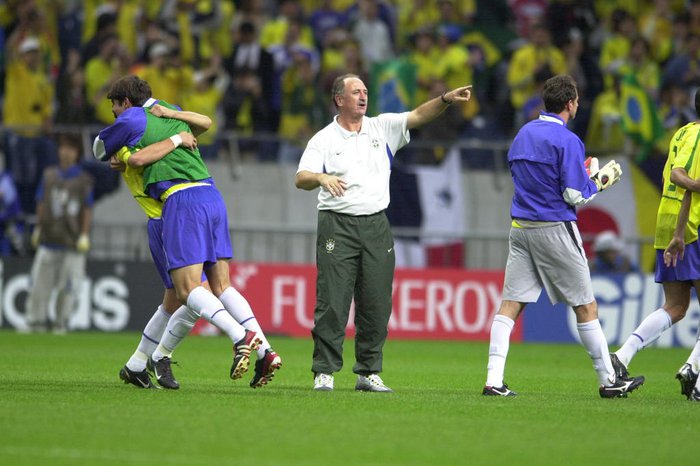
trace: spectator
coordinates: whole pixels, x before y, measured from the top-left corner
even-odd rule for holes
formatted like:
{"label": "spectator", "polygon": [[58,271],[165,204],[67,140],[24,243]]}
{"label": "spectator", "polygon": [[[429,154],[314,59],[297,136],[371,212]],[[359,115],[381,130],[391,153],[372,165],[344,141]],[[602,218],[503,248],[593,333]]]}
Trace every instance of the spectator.
{"label": "spectator", "polygon": [[317,49],[322,49],[326,41],[326,35],[331,31],[339,27],[345,27],[346,19],[342,11],[335,5],[333,0],[323,0],[317,8],[310,13],[309,22]]}
{"label": "spectator", "polygon": [[622,118],[621,107],[620,78],[614,76],[612,88],[605,90],[596,96],[592,104],[591,114],[586,133],[586,146],[589,151],[596,153],[602,153],[619,152],[624,148],[625,138],[621,123]]}
{"label": "spectator", "polygon": [[5,152],[7,157],[7,168],[16,183],[19,194],[21,207],[25,213],[34,213],[35,207],[34,194],[42,171],[51,161],[53,154],[53,147],[47,136],[52,128],[52,119],[54,108],[54,89],[48,75],[41,66],[40,41],[35,37],[27,37],[18,42],[18,35],[13,35],[7,43],[8,60],[3,107],[4,123],[6,130]]}
{"label": "spectator", "polygon": [[428,28],[417,30],[411,37],[411,43],[412,47],[408,54],[408,58],[416,67],[416,80],[417,86],[416,101],[427,101],[432,83],[437,77],[436,68],[435,64],[439,61],[443,51],[438,48],[436,44],[436,38],[434,32]]}
{"label": "spectator", "polygon": [[[221,121],[222,105],[224,94],[230,83],[230,78],[221,65],[221,57],[215,56],[211,59],[209,68],[194,73],[194,88],[184,94],[183,103],[183,108],[204,115],[212,115],[212,124],[208,131],[201,134],[197,137],[197,145],[202,159],[216,159],[220,145],[218,140],[219,126],[218,122]],[[218,115],[219,118],[213,117]]]}
{"label": "spectator", "polygon": [[231,56],[224,59],[223,66],[232,78],[229,90],[224,98],[224,109],[227,128],[241,131],[248,134],[255,132],[270,132],[278,129],[270,123],[273,106],[272,96],[276,93],[274,77],[274,63],[272,55],[259,43],[255,26],[252,22],[244,22],[240,26],[234,39],[236,43]]}
{"label": "spectator", "polygon": [[538,27],[544,19],[548,4],[548,0],[507,0],[514,20],[515,31],[519,37],[525,38],[532,37],[533,29]]}
{"label": "spectator", "polygon": [[544,111],[544,102],[542,98],[542,92],[546,81],[553,76],[548,68],[545,68],[538,71],[534,76],[535,88],[534,92],[525,102],[522,109],[522,116],[520,117],[521,121],[530,121],[539,118],[540,112]]}
{"label": "spectator", "polygon": [[700,86],[700,35],[691,33],[688,33],[685,38],[682,49],[669,60],[664,67],[663,72],[663,84],[673,84],[681,86]]}
{"label": "spectator", "polygon": [[[386,61],[394,57],[394,53],[390,30],[389,26],[379,18],[379,6],[376,0],[359,0],[359,13],[358,18],[352,27],[352,33],[354,37],[360,45],[360,51],[365,67],[365,71],[371,71],[371,67],[375,63]],[[471,82],[467,78],[466,82]]]}
{"label": "spectator", "polygon": [[85,66],[85,79],[86,95],[94,113],[95,121],[105,124],[111,124],[114,119],[111,103],[106,97],[108,91],[113,83],[127,72],[129,64],[129,60],[115,33],[102,36],[98,55],[90,59]]}
{"label": "spectator", "polygon": [[46,168],[37,193],[37,224],[32,234],[32,244],[37,250],[31,272],[31,289],[27,304],[27,321],[30,331],[47,331],[49,326],[49,302],[53,291],[57,290],[56,314],[51,326],[55,333],[64,334],[69,328],[69,320],[74,311],[78,294],[84,276],[86,254],[90,247],[89,236],[92,215],[93,191],[93,179],[79,167],[78,162],[82,154],[82,143],[79,136],[64,134],[58,141],[59,166]]}
{"label": "spectator", "polygon": [[620,76],[633,75],[637,81],[651,97],[655,101],[658,97],[660,86],[660,72],[658,64],[652,59],[650,54],[651,50],[648,42],[642,36],[635,36],[630,43],[630,47],[628,56],[618,71]]}
{"label": "spectator", "polygon": [[274,74],[274,87],[269,91],[273,94],[270,97],[272,111],[270,125],[272,128],[279,128],[279,116],[282,105],[282,95],[281,84],[282,77],[286,70],[295,62],[297,55],[302,54],[310,60],[309,64],[313,69],[314,74],[318,73],[320,65],[318,55],[315,48],[305,45],[301,38],[304,25],[297,19],[289,19],[283,43],[271,46],[267,49],[273,57],[275,73]]}
{"label": "spectator", "polygon": [[639,272],[638,266],[631,261],[623,252],[624,245],[615,232],[608,230],[597,235],[594,241],[593,249],[595,255],[589,261],[589,267],[591,272],[606,273],[620,273]]}
{"label": "spectator", "polygon": [[154,94],[160,100],[176,105],[182,106],[183,95],[186,90],[192,88],[194,69],[187,63],[183,63],[177,52],[164,42],[156,42],[149,48],[149,63],[135,73],[150,84]]}
{"label": "spectator", "polygon": [[306,21],[300,4],[298,0],[277,0],[279,15],[273,19],[266,22],[260,27],[260,44],[266,48],[283,43],[285,39],[289,25],[292,21],[299,21],[303,26],[300,32],[300,42],[309,48],[313,48],[314,44],[313,32],[309,26],[306,26]]}
{"label": "spectator", "polygon": [[85,124],[91,121],[94,117],[91,106],[88,101],[85,90],[86,84],[84,68],[80,66],[80,53],[75,49],[69,49],[66,56],[66,60],[62,71],[59,75],[56,85],[56,91],[58,108],[55,119],[57,123],[74,124]]}
{"label": "spectator", "polygon": [[[437,78],[445,82],[447,88],[457,88],[461,82],[473,82],[474,78],[474,68],[475,60],[480,60],[482,57],[478,54],[472,54],[466,47],[461,44],[462,31],[460,27],[453,25],[443,25],[438,28],[437,34],[438,40],[438,48],[441,52],[438,60],[434,65]],[[476,92],[473,92],[471,98],[470,105],[461,107],[465,119],[470,120],[480,112],[480,106]]]}
{"label": "spectator", "polygon": [[[545,73],[547,69],[552,76],[567,73],[565,55],[556,47],[552,45],[549,30],[541,23],[537,23],[530,28],[530,41],[515,51],[510,62],[507,75],[507,83],[511,93],[511,102],[516,114],[522,115],[522,108],[528,98],[535,93],[535,84],[534,77],[539,73]],[[522,120],[516,120],[516,127],[522,126]]]}
{"label": "spectator", "polygon": [[619,70],[624,64],[629,55],[632,40],[637,33],[635,19],[626,10],[618,9],[613,11],[610,19],[611,23],[611,35],[604,41],[599,58],[599,67],[603,74],[605,87],[608,89],[612,87],[614,76],[619,75]]}
{"label": "spectator", "polygon": [[99,55],[106,38],[118,34],[117,23],[117,16],[114,9],[111,5],[107,8],[103,8],[98,14],[96,21],[96,33],[82,46],[81,61],[82,66],[86,66],[89,61]]}
{"label": "spectator", "polygon": [[279,135],[284,139],[278,155],[278,161],[282,163],[298,163],[306,143],[311,136],[322,127],[325,119],[325,103],[317,89],[317,82],[318,74],[310,53],[301,50],[294,53],[292,65],[286,69],[282,77],[282,90],[283,96],[280,128]]}
{"label": "spectator", "polygon": [[651,55],[655,62],[659,63],[663,63],[668,60],[672,52],[673,26],[673,13],[671,0],[654,0],[651,7],[641,14],[638,21],[639,27],[639,32],[651,46]]}

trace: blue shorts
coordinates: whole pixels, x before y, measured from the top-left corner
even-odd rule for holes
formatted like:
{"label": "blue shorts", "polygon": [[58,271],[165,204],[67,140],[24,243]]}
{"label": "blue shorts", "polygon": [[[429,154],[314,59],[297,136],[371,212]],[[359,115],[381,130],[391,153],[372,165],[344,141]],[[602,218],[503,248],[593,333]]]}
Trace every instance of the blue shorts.
{"label": "blue shorts", "polygon": [[147,225],[147,228],[149,247],[153,261],[166,289],[172,289],[174,285],[167,271],[165,254],[163,249],[162,232],[162,219],[157,219],[149,218]]}
{"label": "blue shorts", "polygon": [[197,186],[178,191],[170,195],[165,201],[162,214],[163,225],[162,230],[163,247],[167,271],[195,264],[203,264],[205,269],[222,259],[230,259],[232,255],[232,248],[229,233],[227,214],[224,201],[219,192],[214,186]]}
{"label": "blue shorts", "polygon": [[655,279],[657,283],[680,281],[700,280],[700,241],[696,241],[686,245],[683,260],[679,259],[676,266],[669,267],[665,266],[663,256],[664,250],[656,249],[656,256]]}
{"label": "blue shorts", "polygon": [[[162,219],[149,218],[147,225],[147,231],[148,235],[149,247],[153,261],[160,276],[164,286],[167,289],[175,288],[167,269],[162,237]],[[206,275],[203,271],[201,279],[203,283],[208,280]]]}

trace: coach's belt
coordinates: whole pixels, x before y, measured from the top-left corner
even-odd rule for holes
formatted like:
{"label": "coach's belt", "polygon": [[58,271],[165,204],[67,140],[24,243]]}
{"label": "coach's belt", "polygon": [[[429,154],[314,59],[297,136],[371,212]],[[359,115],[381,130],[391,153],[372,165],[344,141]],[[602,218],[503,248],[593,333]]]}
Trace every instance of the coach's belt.
{"label": "coach's belt", "polygon": [[194,187],[201,186],[212,186],[208,183],[198,182],[193,182],[191,183],[183,183],[175,185],[171,187],[162,193],[160,197],[161,202],[165,202],[168,197],[177,192]]}

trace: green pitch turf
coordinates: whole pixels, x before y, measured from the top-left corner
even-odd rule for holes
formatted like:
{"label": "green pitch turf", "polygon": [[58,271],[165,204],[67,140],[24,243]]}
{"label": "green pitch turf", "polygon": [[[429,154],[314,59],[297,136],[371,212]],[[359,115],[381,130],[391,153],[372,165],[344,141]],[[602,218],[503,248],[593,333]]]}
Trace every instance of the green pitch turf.
{"label": "green pitch turf", "polygon": [[182,387],[179,391],[145,390],[121,383],[117,373],[137,344],[138,334],[77,333],[61,337],[50,335],[20,335],[5,331],[0,332],[0,465],[378,465],[447,464],[464,465],[677,464],[694,463],[700,413],[700,404],[685,400],[673,375],[687,357],[688,349],[648,349],[638,355],[630,371],[646,375],[647,383],[627,399],[600,400],[591,362],[580,345],[512,344],[505,378],[521,396],[511,399],[481,397],[487,359],[487,343],[388,341],[385,352],[384,381],[396,390],[395,394],[357,393],[354,389],[352,341],[346,342],[344,370],[336,375],[334,392],[314,393],[310,369],[311,340],[272,338],[285,363],[271,384],[256,391],[248,387],[249,377],[235,382],[228,378],[231,351],[225,338],[189,337],[176,352],[174,371]]}

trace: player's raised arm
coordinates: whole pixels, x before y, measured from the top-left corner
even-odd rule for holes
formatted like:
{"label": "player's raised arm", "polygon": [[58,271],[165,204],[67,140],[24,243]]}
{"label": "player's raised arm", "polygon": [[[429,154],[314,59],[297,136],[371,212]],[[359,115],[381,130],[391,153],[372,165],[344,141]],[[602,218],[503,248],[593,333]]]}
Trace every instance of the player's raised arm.
{"label": "player's raised arm", "polygon": [[190,127],[195,136],[199,135],[207,131],[211,127],[212,123],[211,118],[205,115],[190,111],[178,110],[172,109],[155,103],[150,109],[152,114],[158,117],[176,119],[187,123]]}
{"label": "player's raised arm", "polygon": [[195,149],[197,145],[197,141],[193,134],[182,130],[181,132],[168,138],[148,146],[130,155],[125,162],[131,167],[141,167],[152,164],[166,156],[176,148],[182,146],[191,149]]}

